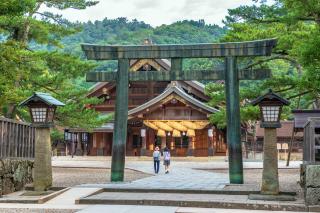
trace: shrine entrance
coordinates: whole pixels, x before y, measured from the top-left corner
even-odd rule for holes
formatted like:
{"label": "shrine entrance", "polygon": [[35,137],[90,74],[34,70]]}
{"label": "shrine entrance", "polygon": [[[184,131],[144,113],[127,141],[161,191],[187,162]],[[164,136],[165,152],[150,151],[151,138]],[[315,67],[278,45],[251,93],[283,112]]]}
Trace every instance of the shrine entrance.
{"label": "shrine entrance", "polygon": [[[113,138],[111,177],[111,181],[123,181],[124,176],[128,113],[128,89],[129,81],[175,81],[208,80],[225,80],[227,119],[227,138],[229,158],[229,175],[230,183],[243,184],[243,170],[240,127],[239,80],[256,80],[270,77],[271,71],[267,69],[241,69],[237,63],[237,57],[269,56],[276,45],[276,39],[268,39],[256,41],[207,44],[177,45],[156,45],[116,46],[83,44],[82,48],[89,60],[118,60],[118,68],[117,72],[91,72],[87,74],[87,81],[93,82],[116,81],[116,99],[115,122]],[[183,59],[192,58],[215,58],[214,57],[225,58],[225,64],[224,69],[220,70],[204,70],[184,71],[182,68]],[[158,71],[129,72],[130,60],[135,60],[138,59],[171,59],[171,68],[170,72]]]}

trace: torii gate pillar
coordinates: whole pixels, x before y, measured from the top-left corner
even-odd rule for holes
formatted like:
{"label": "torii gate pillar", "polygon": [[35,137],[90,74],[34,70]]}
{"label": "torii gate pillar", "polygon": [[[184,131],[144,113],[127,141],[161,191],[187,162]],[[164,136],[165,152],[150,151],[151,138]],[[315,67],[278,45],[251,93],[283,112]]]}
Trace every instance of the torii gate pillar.
{"label": "torii gate pillar", "polygon": [[225,66],[226,70],[225,75],[225,89],[226,93],[227,127],[227,136],[229,167],[229,178],[231,183],[243,184],[243,172],[242,149],[241,143],[240,122],[240,107],[239,90],[239,86],[238,71],[237,66],[236,57],[229,57],[231,56],[225,58]]}

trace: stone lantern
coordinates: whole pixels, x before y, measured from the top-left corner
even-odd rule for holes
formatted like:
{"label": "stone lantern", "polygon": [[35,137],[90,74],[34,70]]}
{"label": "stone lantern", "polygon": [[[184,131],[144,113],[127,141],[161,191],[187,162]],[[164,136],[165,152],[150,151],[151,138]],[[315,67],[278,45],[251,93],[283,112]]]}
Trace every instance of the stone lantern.
{"label": "stone lantern", "polygon": [[56,109],[59,106],[64,106],[64,104],[46,93],[42,93],[36,92],[32,96],[28,98],[19,105],[22,106],[28,106],[32,122],[32,126],[36,127],[35,136],[35,149],[34,172],[34,187],[35,191],[44,191],[48,189],[52,186],[52,176],[51,155],[51,151],[50,128],[53,126],[53,122]]}
{"label": "stone lantern", "polygon": [[278,169],[277,146],[277,135],[276,128],[280,128],[281,126],[280,120],[281,116],[282,108],[285,105],[289,105],[290,103],[288,100],[284,99],[277,94],[272,92],[271,88],[266,94],[261,96],[254,100],[251,104],[255,106],[258,105],[260,109],[261,117],[261,121],[260,125],[264,130],[263,160],[263,170],[261,188],[261,193],[262,197],[258,197],[261,195],[251,195],[251,198],[256,197],[252,199],[259,199],[259,198],[267,200],[270,196],[279,195],[279,184]]}

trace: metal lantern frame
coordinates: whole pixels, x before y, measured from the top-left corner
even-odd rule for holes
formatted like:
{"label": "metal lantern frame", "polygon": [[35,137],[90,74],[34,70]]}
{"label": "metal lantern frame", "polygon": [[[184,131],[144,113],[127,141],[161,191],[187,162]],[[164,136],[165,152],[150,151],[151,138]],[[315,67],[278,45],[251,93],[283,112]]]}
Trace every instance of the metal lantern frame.
{"label": "metal lantern frame", "polygon": [[57,106],[64,106],[65,104],[54,98],[49,94],[45,93],[43,93],[35,92],[34,94],[25,100],[21,103],[20,102],[20,106],[27,106],[29,109],[30,117],[31,115],[32,124],[37,127],[49,127],[53,125],[54,118]]}
{"label": "metal lantern frame", "polygon": [[255,106],[259,104],[260,112],[261,122],[260,124],[261,128],[280,128],[281,126],[280,120],[283,106],[285,105],[289,105],[290,103],[289,101],[283,98],[269,89],[268,93],[259,97],[250,103]]}
{"label": "metal lantern frame", "polygon": [[32,123],[53,123],[53,121],[56,109],[56,106],[52,106],[42,103],[31,103],[33,104],[29,104],[29,112],[31,116]]}

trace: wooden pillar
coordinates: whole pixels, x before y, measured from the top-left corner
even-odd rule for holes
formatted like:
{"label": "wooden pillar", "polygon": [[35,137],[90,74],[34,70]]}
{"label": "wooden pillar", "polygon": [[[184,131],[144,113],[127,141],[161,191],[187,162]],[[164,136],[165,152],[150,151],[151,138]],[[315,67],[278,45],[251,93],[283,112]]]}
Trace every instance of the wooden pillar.
{"label": "wooden pillar", "polygon": [[116,85],[116,96],[115,119],[115,123],[113,139],[112,153],[111,174],[111,182],[124,181],[125,156],[126,146],[127,128],[128,106],[128,81],[129,59],[118,59],[118,67]]}
{"label": "wooden pillar", "polygon": [[81,133],[79,132],[77,133],[76,134],[76,141],[77,145],[76,148],[76,156],[80,156],[84,154],[83,153],[81,141]]}
{"label": "wooden pillar", "polygon": [[166,137],[161,137],[161,147],[159,148],[164,149],[166,146]]}
{"label": "wooden pillar", "polygon": [[213,128],[209,128],[208,131],[208,139],[207,137],[208,145],[208,156],[213,156],[214,154],[213,142],[214,130]]}
{"label": "wooden pillar", "polygon": [[144,129],[141,129],[140,131],[141,137],[141,141],[142,139],[141,143],[140,156],[145,156],[146,154],[146,148],[147,150],[146,143],[146,131],[148,130]]}
{"label": "wooden pillar", "polygon": [[75,152],[75,137],[74,133],[71,133],[71,152],[72,158],[74,156]]}
{"label": "wooden pillar", "polygon": [[169,138],[171,139],[170,142],[170,148],[172,152],[175,148],[175,138],[173,137]]}
{"label": "wooden pillar", "polygon": [[214,156],[213,140],[213,137],[208,136],[208,156]]}
{"label": "wooden pillar", "polygon": [[229,174],[230,183],[237,184],[243,184],[243,174],[242,151],[241,145],[240,126],[240,111],[239,88],[239,82],[238,75],[237,62],[236,57],[228,56],[225,60],[225,68],[226,66],[225,79],[226,102],[227,116],[227,140],[228,144]]}
{"label": "wooden pillar", "polygon": [[263,158],[263,173],[262,175],[261,194],[277,195],[279,192],[279,187],[278,168],[277,147],[277,137],[276,128],[265,128],[263,152],[264,157]]}
{"label": "wooden pillar", "polygon": [[188,145],[187,157],[188,156],[193,156],[194,154],[194,149],[195,137],[190,137],[188,138],[192,140],[189,140]]}
{"label": "wooden pillar", "polygon": [[52,185],[52,175],[51,152],[50,129],[48,128],[40,128],[40,127],[35,129],[35,149],[34,170],[34,183],[33,181],[35,191],[44,191],[51,187]]}

